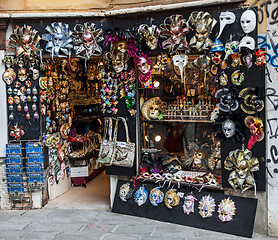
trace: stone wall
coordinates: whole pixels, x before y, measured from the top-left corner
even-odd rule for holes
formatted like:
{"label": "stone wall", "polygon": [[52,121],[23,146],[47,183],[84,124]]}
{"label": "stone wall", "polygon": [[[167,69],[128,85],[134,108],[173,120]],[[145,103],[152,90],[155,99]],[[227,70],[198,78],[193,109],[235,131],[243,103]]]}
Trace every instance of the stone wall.
{"label": "stone wall", "polygon": [[0,158],[0,209],[10,209],[10,204],[8,191],[6,179],[6,167],[5,160],[4,158]]}

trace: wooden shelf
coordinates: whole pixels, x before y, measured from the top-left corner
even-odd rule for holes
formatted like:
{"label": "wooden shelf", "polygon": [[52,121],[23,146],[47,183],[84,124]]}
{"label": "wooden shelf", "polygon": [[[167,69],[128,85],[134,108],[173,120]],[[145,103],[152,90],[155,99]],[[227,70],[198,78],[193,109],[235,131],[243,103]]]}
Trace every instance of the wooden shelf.
{"label": "wooden shelf", "polygon": [[160,120],[141,120],[141,122],[183,122],[198,123],[212,123],[212,121],[208,120],[195,119],[193,120],[194,119],[188,120],[176,119],[172,119],[166,120],[168,119],[164,119]]}

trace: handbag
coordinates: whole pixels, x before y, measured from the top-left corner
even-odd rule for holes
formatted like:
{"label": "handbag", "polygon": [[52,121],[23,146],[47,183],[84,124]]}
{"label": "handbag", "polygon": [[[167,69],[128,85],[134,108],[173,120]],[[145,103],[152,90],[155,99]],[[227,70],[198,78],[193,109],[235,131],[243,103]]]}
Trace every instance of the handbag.
{"label": "handbag", "polygon": [[135,153],[135,143],[130,142],[129,134],[128,130],[128,126],[126,121],[124,118],[120,117],[119,120],[120,118],[123,122],[125,128],[126,136],[126,142],[121,141],[117,141],[117,131],[116,131],[114,136],[115,140],[115,144],[114,148],[113,159],[112,165],[124,167],[132,167],[134,163]]}
{"label": "handbag", "polygon": [[[112,118],[106,118],[104,122],[104,135],[100,145],[100,149],[98,159],[98,163],[101,163],[107,166],[111,166],[112,164],[113,159],[114,147],[115,142],[114,139],[112,141]],[[118,124],[118,121],[117,121],[115,126],[115,130],[114,135],[115,137],[116,133]],[[108,138],[108,139],[105,138],[109,137]]]}

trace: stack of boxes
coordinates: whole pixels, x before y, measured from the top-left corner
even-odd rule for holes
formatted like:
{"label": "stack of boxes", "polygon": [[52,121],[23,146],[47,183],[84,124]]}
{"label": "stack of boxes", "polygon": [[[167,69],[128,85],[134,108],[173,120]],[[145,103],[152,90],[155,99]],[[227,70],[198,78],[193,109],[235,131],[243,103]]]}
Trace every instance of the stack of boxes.
{"label": "stack of boxes", "polygon": [[41,143],[26,143],[26,157],[27,155],[26,169],[28,185],[29,190],[35,190],[40,189],[43,185],[43,156]]}
{"label": "stack of boxes", "polygon": [[22,145],[20,144],[7,144],[6,147],[6,174],[7,178],[8,190],[10,195],[22,195],[24,194],[23,173],[23,164],[22,149]]}

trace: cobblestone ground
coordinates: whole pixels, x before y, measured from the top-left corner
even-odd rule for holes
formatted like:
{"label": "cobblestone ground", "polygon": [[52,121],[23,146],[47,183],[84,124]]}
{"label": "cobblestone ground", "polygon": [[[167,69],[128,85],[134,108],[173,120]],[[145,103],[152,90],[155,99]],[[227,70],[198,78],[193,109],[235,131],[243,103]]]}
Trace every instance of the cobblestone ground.
{"label": "cobblestone ground", "polygon": [[[0,239],[4,239],[53,240],[87,240],[153,240],[168,240],[173,239],[177,240],[188,239],[219,239],[223,240],[234,239],[250,239],[241,237],[204,230],[173,224],[156,221],[148,219],[118,214],[106,210],[70,209],[45,208],[37,210],[0,210]],[[278,239],[276,238],[268,237],[254,232],[253,239]]]}

